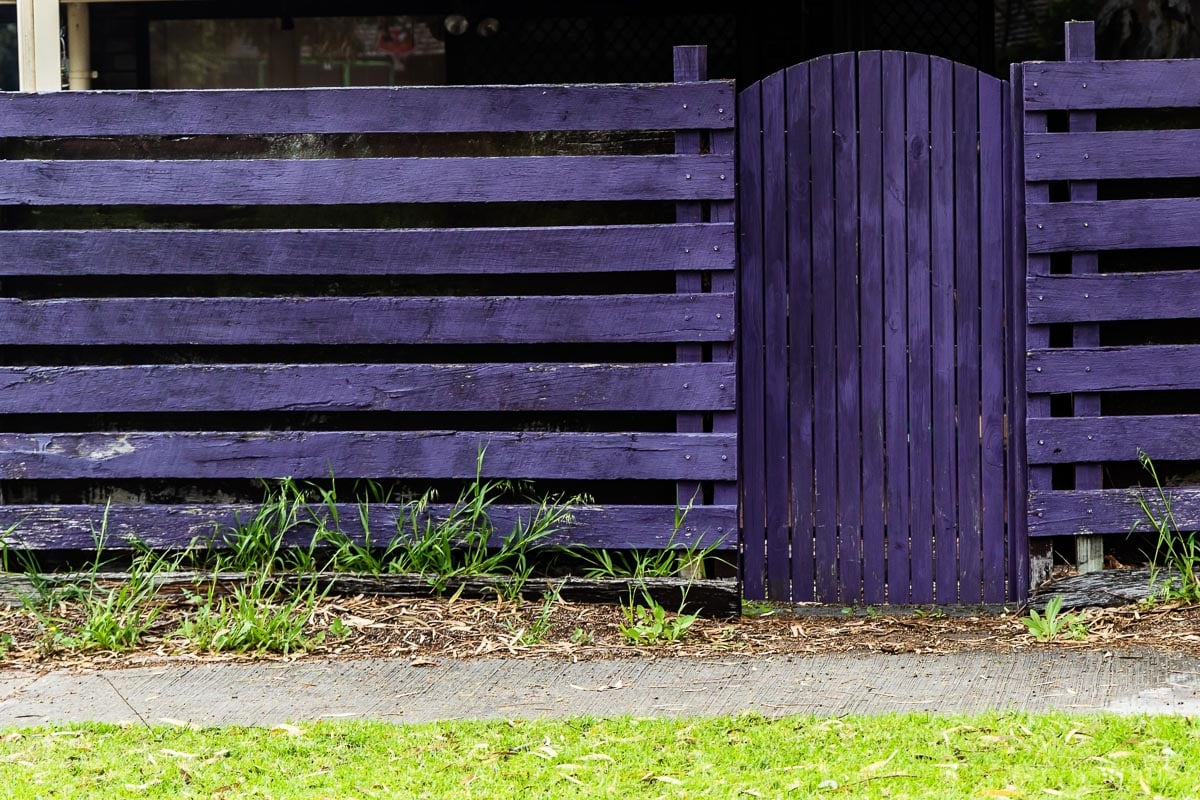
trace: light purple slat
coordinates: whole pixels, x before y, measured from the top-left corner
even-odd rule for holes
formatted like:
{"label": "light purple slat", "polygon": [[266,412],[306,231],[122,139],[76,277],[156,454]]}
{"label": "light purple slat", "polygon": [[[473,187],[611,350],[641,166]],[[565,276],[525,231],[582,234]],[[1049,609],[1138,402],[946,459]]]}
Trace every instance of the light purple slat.
{"label": "light purple slat", "polygon": [[0,93],[0,137],[323,133],[408,133],[582,130],[667,130],[693,128],[731,128],[734,120],[733,86],[725,81],[686,84],[557,85],[284,89],[180,91],[108,91],[45,95]]}
{"label": "light purple slat", "polygon": [[816,601],[830,603],[839,600],[838,545],[838,503],[837,416],[835,285],[835,222],[832,58],[823,56],[810,62],[811,222],[813,281],[813,373],[814,489]]}
{"label": "light purple slat", "polygon": [[805,63],[787,69],[787,129],[788,341],[788,446],[790,466],[792,601],[809,602],[815,600],[813,489],[813,313],[812,211],[810,183],[810,106],[809,65]]}
{"label": "light purple slat", "polygon": [[957,427],[958,575],[958,602],[972,604],[982,601],[982,535],[980,430],[982,426],[980,396],[980,292],[979,211],[979,73],[973,68],[956,63],[954,81],[954,169],[955,247],[955,370]]}
{"label": "light purple slat", "polygon": [[980,248],[980,294],[981,454],[982,554],[983,602],[1000,603],[1007,600],[1005,443],[1005,361],[1006,357],[1004,289],[1009,265],[1006,256],[1006,175],[1003,154],[1004,121],[1003,82],[981,74],[979,78]]}
{"label": "light purple slat", "polygon": [[955,319],[954,296],[955,268],[954,141],[954,84],[953,63],[939,58],[930,58],[931,169],[931,287],[933,439],[933,476],[937,602],[952,603],[958,598],[957,537],[956,427],[955,422]]}
{"label": "light purple slat", "polygon": [[142,230],[0,231],[0,274],[45,276],[186,274],[289,275],[376,275],[599,272],[666,270],[732,270],[734,261],[734,232],[732,224],[677,224],[669,225],[371,230]]}
{"label": "light purple slat", "polygon": [[1031,275],[1028,282],[1030,324],[1049,324],[1059,322],[1096,322],[1118,320],[1170,319],[1200,317],[1200,269],[1152,273],[1110,273],[1087,275]]}
{"label": "light purple slat", "polygon": [[860,393],[858,254],[858,169],[856,83],[856,57],[853,53],[832,56],[833,76],[835,223],[835,270],[837,415],[838,533],[839,601],[844,602],[861,602],[863,562],[862,529]]}
{"label": "light purple slat", "polygon": [[[107,549],[119,548],[134,541],[155,549],[186,547],[195,540],[208,541],[217,529],[217,545],[226,529],[253,519],[259,507],[246,504],[178,505],[114,505],[106,506],[14,505],[0,506],[0,531],[16,525],[6,539],[12,547],[30,550],[92,550],[95,546],[95,532],[105,525]],[[696,506],[689,512],[677,534],[674,529],[676,508],[668,506],[582,506],[571,511],[572,522],[540,542],[547,546],[564,545],[611,548],[657,548],[715,544],[720,552],[736,550],[736,506]],[[367,509],[369,532],[373,542],[388,541],[396,532],[397,519],[412,527],[411,509],[401,504],[370,504]],[[496,546],[520,522],[528,522],[532,508],[528,506],[499,505],[489,508],[489,519],[494,529]],[[337,527],[360,543],[364,532],[357,504],[339,504]],[[310,518],[328,520],[328,510],[317,506],[299,517],[302,524],[284,538],[289,544],[308,545],[313,531]],[[428,517],[445,519],[453,508],[445,503],[428,506]]]}
{"label": "light purple slat", "polygon": [[883,245],[884,223],[883,217],[882,60],[879,51],[861,52],[858,62],[859,234],[859,266],[861,362],[860,369],[862,465],[862,523],[863,601],[868,604],[886,603],[886,552],[884,522],[885,495],[884,426],[884,370]]}
{"label": "light purple slat", "polygon": [[620,341],[640,342],[721,341],[733,338],[733,299],[730,295],[704,294],[696,295],[509,296],[495,297],[207,298],[0,300],[0,344],[33,345],[169,344],[426,343],[498,343]]}
{"label": "light purple slat", "polygon": [[1064,202],[1031,204],[1028,208],[1028,239],[1030,252],[1044,253],[1092,250],[1117,250],[1200,246],[1200,197],[1100,201],[1096,202]]}
{"label": "light purple slat", "polygon": [[729,199],[733,191],[733,160],[723,155],[649,155],[645,156],[544,156],[480,158],[385,158],[138,161],[134,160],[0,161],[0,204],[44,205],[169,205],[447,203]]}
{"label": "light purple slat", "polygon": [[739,95],[738,131],[739,169],[739,330],[740,393],[739,458],[741,469],[742,568],[743,596],[752,600],[765,600],[766,585],[764,403],[763,277],[762,118],[761,84],[755,83]]}
{"label": "light purple slat", "polygon": [[763,170],[763,293],[765,377],[764,405],[767,595],[770,600],[791,600],[791,587],[788,452],[786,445],[788,438],[788,320],[787,293],[788,209],[786,163],[786,90],[784,72],[777,72],[762,80]]}
{"label": "light purple slat", "polygon": [[1131,60],[1067,63],[1063,62],[1035,62],[1022,65],[1024,82],[1023,92],[1028,111],[1045,111],[1071,109],[1161,108],[1190,107],[1200,105],[1200,65],[1192,59],[1139,61]]}
{"label": "light purple slat", "polygon": [[0,367],[0,414],[205,412],[209,411],[295,411],[318,412],[380,411],[491,411],[708,410],[733,408],[735,379],[733,363],[688,364],[483,364],[236,364],[108,366]]}
{"label": "light purple slat", "polygon": [[930,126],[930,59],[926,56],[906,54],[907,193],[906,198],[908,294],[908,327],[909,369],[907,389],[908,396],[909,478],[908,492],[911,514],[910,558],[911,572],[911,602],[930,603],[934,601],[934,554],[932,402],[931,247],[930,232],[931,203]]}
{"label": "light purple slat", "polygon": [[1025,210],[1025,188],[1022,149],[1024,114],[1022,106],[1021,65],[1011,65],[1009,84],[1005,86],[1005,132],[1004,143],[1006,163],[1006,253],[1009,263],[1005,281],[1006,325],[1009,334],[1006,365],[1008,440],[1008,579],[1008,597],[1021,601],[1027,597],[1030,586],[1030,553],[1027,524],[1028,473],[1024,439],[1027,402],[1024,359],[1026,351],[1025,281],[1026,277]]}
{"label": "light purple slat", "polygon": [[1200,176],[1200,166],[1193,156],[1200,147],[1200,130],[1140,130],[1069,133],[1043,133],[1027,135],[1025,144],[1026,158],[1026,180],[1033,181],[1123,179],[1184,178]]}
{"label": "light purple slat", "polygon": [[1158,461],[1200,459],[1200,415],[1180,414],[1181,415],[1114,416],[1079,418],[1030,418],[1028,422],[1027,441],[1030,463],[1041,464],[1115,461],[1136,461],[1140,449]]}
{"label": "light purple slat", "polygon": [[[1161,499],[1155,489],[1110,489],[1086,491],[1033,491],[1029,500],[1030,517],[1029,534],[1035,537],[1076,535],[1082,532],[1098,534],[1128,534],[1132,531],[1154,532],[1138,502],[1139,497],[1145,500],[1157,515],[1162,516],[1164,509]],[[1166,490],[1171,502],[1172,513],[1179,528],[1188,531],[1200,529],[1200,490],[1193,487],[1171,487]]]}
{"label": "light purple slat", "polygon": [[226,433],[165,432],[26,434],[0,434],[0,478],[11,480],[55,479],[204,478],[326,477],[331,473],[344,478],[474,478],[479,448],[486,447],[483,476],[541,479],[600,479],[729,480],[736,474],[735,437],[727,434],[624,433],[530,433],[454,431],[386,431],[312,432],[291,431]]}
{"label": "light purple slat", "polygon": [[907,190],[906,161],[907,138],[905,125],[906,83],[905,57],[903,53],[888,51],[882,57],[883,271],[884,402],[885,406],[884,423],[886,484],[887,588],[889,603],[910,603],[909,521],[910,517],[909,474],[908,349],[908,273],[906,209]]}
{"label": "light purple slat", "polygon": [[1030,392],[1049,393],[1112,391],[1159,391],[1200,389],[1200,345],[1146,345],[1142,346],[1039,349],[1030,351],[1027,361],[1028,371],[1027,379]]}

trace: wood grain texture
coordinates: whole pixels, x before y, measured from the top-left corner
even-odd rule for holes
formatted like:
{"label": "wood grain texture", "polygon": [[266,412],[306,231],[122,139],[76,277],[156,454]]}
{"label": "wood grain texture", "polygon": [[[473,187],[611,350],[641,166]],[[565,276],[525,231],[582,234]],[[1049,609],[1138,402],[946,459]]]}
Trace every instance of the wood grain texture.
{"label": "wood grain texture", "polygon": [[735,369],[733,363],[657,364],[403,364],[245,364],[37,367],[0,367],[0,414],[105,413],[161,413],[231,411],[353,412],[358,411],[479,411],[726,410],[734,408]]}
{"label": "wood grain texture", "polygon": [[[1007,234],[1005,242],[1008,265],[1005,278],[1006,327],[1008,335],[1006,359],[1007,418],[1008,540],[1008,593],[1019,601],[1025,599],[1030,589],[1030,551],[1027,526],[1029,477],[1025,445],[1025,425],[1029,399],[1025,382],[1026,326],[1026,300],[1027,250],[1025,237],[1026,191],[1022,146],[1025,122],[1022,86],[1023,73],[1020,65],[1010,65],[1010,82],[1005,88],[1005,108],[1006,206]],[[1035,256],[1045,261],[1047,256]]]}
{"label": "wood grain texture", "polygon": [[[1131,530],[1151,531],[1148,521],[1138,501],[1142,498],[1156,514],[1161,515],[1164,511],[1162,500],[1156,490],[1131,488],[1084,491],[1032,491],[1029,497],[1029,535],[1035,537],[1087,534],[1128,534]],[[1171,487],[1166,490],[1176,522],[1181,530],[1200,530],[1200,489],[1192,487]]]}
{"label": "wood grain texture", "polygon": [[1200,177],[1200,165],[1193,156],[1200,146],[1200,130],[1139,130],[1135,131],[1114,131],[1028,134],[1025,141],[1026,179],[1032,181],[1175,178]]}
{"label": "wood grain texture", "polygon": [[1200,106],[1200,66],[1194,59],[1167,60],[1127,60],[1083,62],[1034,62],[1021,65],[1025,106],[1030,111],[1044,111],[1077,109],[1168,108]]}
{"label": "wood grain texture", "polygon": [[0,274],[39,276],[121,275],[398,275],[618,272],[658,270],[733,270],[735,252],[733,224],[691,224],[502,228],[473,228],[373,230],[24,230],[0,231]]}
{"label": "wood grain texture", "polygon": [[1200,269],[1147,273],[1114,273],[1071,275],[1031,275],[1026,286],[1029,297],[1028,314],[1030,323],[1042,325],[1060,322],[1097,322],[1118,320],[1178,319],[1200,317]]}
{"label": "wood grain texture", "polygon": [[1200,246],[1200,197],[1098,201],[1080,201],[1030,204],[1027,209],[1027,239],[1030,252],[1045,253],[1098,250],[1117,250]]}
{"label": "wood grain texture", "polygon": [[0,204],[44,205],[239,205],[518,202],[727,199],[733,196],[733,160],[725,155],[650,155],[646,156],[524,156],[489,158],[380,158],[139,161],[135,160],[0,161]]}
{"label": "wood grain texture", "polygon": [[1182,414],[1178,415],[1141,415],[1080,418],[1031,418],[1028,422],[1027,442],[1030,463],[1044,464],[1115,461],[1137,461],[1139,451],[1144,451],[1157,461],[1200,459],[1200,415]]}
{"label": "wood grain texture", "polygon": [[0,137],[245,134],[328,133],[396,133],[728,129],[734,125],[734,95],[732,82],[712,81],[682,84],[636,84],[272,89],[253,90],[83,91],[51,95],[0,93]]}
{"label": "wood grain texture", "polygon": [[400,343],[418,344],[471,343],[729,341],[733,336],[734,300],[730,294],[628,295],[453,297],[158,298],[128,299],[0,300],[0,344],[18,345]]}
{"label": "wood grain texture", "polygon": [[332,473],[341,478],[474,478],[479,448],[487,448],[482,471],[485,477],[580,479],[731,480],[736,474],[736,437],[726,434],[628,433],[527,433],[459,431],[366,431],[332,432],[281,431],[226,433],[164,432],[30,434],[0,434],[0,477],[7,480],[165,478],[185,479],[290,477],[319,479]]}
{"label": "wood grain texture", "polygon": [[1163,391],[1200,389],[1200,345],[1144,345],[1124,347],[1041,348],[1030,351],[1027,358],[1027,382],[1030,392],[1047,393],[1118,391]]}

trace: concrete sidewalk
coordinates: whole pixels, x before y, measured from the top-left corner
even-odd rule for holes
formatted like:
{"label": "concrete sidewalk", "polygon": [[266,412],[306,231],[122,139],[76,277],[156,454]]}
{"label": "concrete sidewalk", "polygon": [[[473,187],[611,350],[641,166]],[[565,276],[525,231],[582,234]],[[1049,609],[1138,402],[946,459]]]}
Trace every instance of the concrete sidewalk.
{"label": "concrete sidewalk", "polygon": [[712,715],[754,710],[770,715],[801,714],[833,715],[914,711],[971,712],[995,709],[1184,713],[1200,714],[1200,660],[1156,652],[1063,652],[971,653],[926,656],[861,654],[723,660],[631,659],[582,661],[481,659],[414,666],[405,660],[318,661],[297,663],[199,664],[97,671],[56,670],[43,673],[0,670],[0,728],[87,720],[121,722],[181,720],[201,725],[227,724],[270,725],[288,721],[358,718],[413,722],[447,719],[595,715]]}

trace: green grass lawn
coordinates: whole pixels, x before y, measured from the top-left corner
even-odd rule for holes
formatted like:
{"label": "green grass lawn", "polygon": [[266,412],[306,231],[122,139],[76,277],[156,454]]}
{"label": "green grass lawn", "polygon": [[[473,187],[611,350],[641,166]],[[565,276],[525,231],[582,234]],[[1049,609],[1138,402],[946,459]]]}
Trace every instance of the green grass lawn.
{"label": "green grass lawn", "polygon": [[796,717],[773,720],[752,716],[683,720],[589,720],[449,723],[406,726],[377,723],[331,722],[271,729],[158,727],[93,725],[0,733],[0,798],[103,797],[262,797],[281,798],[406,797],[439,798],[711,797],[996,798],[1200,798],[1200,722],[1187,718],[994,714],[970,718],[915,715],[829,719]]}

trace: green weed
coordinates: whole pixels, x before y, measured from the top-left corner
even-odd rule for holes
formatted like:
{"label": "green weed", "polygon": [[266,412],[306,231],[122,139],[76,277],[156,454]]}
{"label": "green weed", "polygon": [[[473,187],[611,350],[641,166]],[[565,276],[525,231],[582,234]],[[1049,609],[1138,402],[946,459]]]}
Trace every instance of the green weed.
{"label": "green weed", "polygon": [[584,562],[583,576],[592,579],[625,578],[631,579],[652,578],[667,578],[685,574],[703,575],[703,565],[723,543],[723,537],[704,546],[698,541],[686,547],[676,547],[679,534],[692,507],[692,501],[684,508],[676,507],[672,533],[664,547],[656,550],[624,550],[564,548],[569,555]]}
{"label": "green weed", "polygon": [[[1200,535],[1196,531],[1181,532],[1174,516],[1170,496],[1163,487],[1150,456],[1139,449],[1139,461],[1153,481],[1155,494],[1162,509],[1161,515],[1155,513],[1143,495],[1138,496],[1139,506],[1156,534],[1155,549],[1151,566],[1151,597],[1164,600],[1200,601]],[[1160,568],[1163,564],[1178,574],[1178,582],[1174,579],[1159,581]]]}
{"label": "green weed", "polygon": [[538,614],[532,622],[525,626],[515,630],[513,624],[509,623],[509,629],[514,635],[513,644],[530,645],[541,643],[545,639],[552,627],[552,619],[554,608],[558,601],[561,588],[561,583],[557,587],[543,594],[543,601]]}
{"label": "green weed", "polygon": [[1028,616],[1020,620],[1038,641],[1047,642],[1061,637],[1078,640],[1086,639],[1089,633],[1087,624],[1081,614],[1061,613],[1063,599],[1061,595],[1055,595],[1048,602],[1043,616],[1031,609]]}
{"label": "green weed", "polygon": [[197,606],[196,610],[184,619],[174,634],[198,650],[215,653],[224,652],[255,653],[273,652],[285,654],[308,651],[323,641],[323,633],[309,634],[307,630],[317,603],[323,596],[317,589],[315,580],[286,593],[265,571],[250,576],[228,596],[215,597],[215,587],[210,587],[206,595],[193,595],[191,599]]}
{"label": "green weed", "polygon": [[245,522],[237,519],[234,526],[221,533],[221,550],[216,556],[217,571],[268,572],[278,569],[297,569],[301,571],[312,571],[315,567],[314,547],[288,547],[287,536],[309,522],[309,493],[291,478],[285,478],[273,486],[268,486],[264,499],[255,512],[254,516]]}
{"label": "green weed", "polygon": [[644,603],[631,603],[621,606],[627,622],[618,628],[622,636],[633,644],[646,645],[672,643],[682,639],[698,618],[698,614],[682,614],[682,608],[674,614],[670,613],[658,602],[646,594]]}

